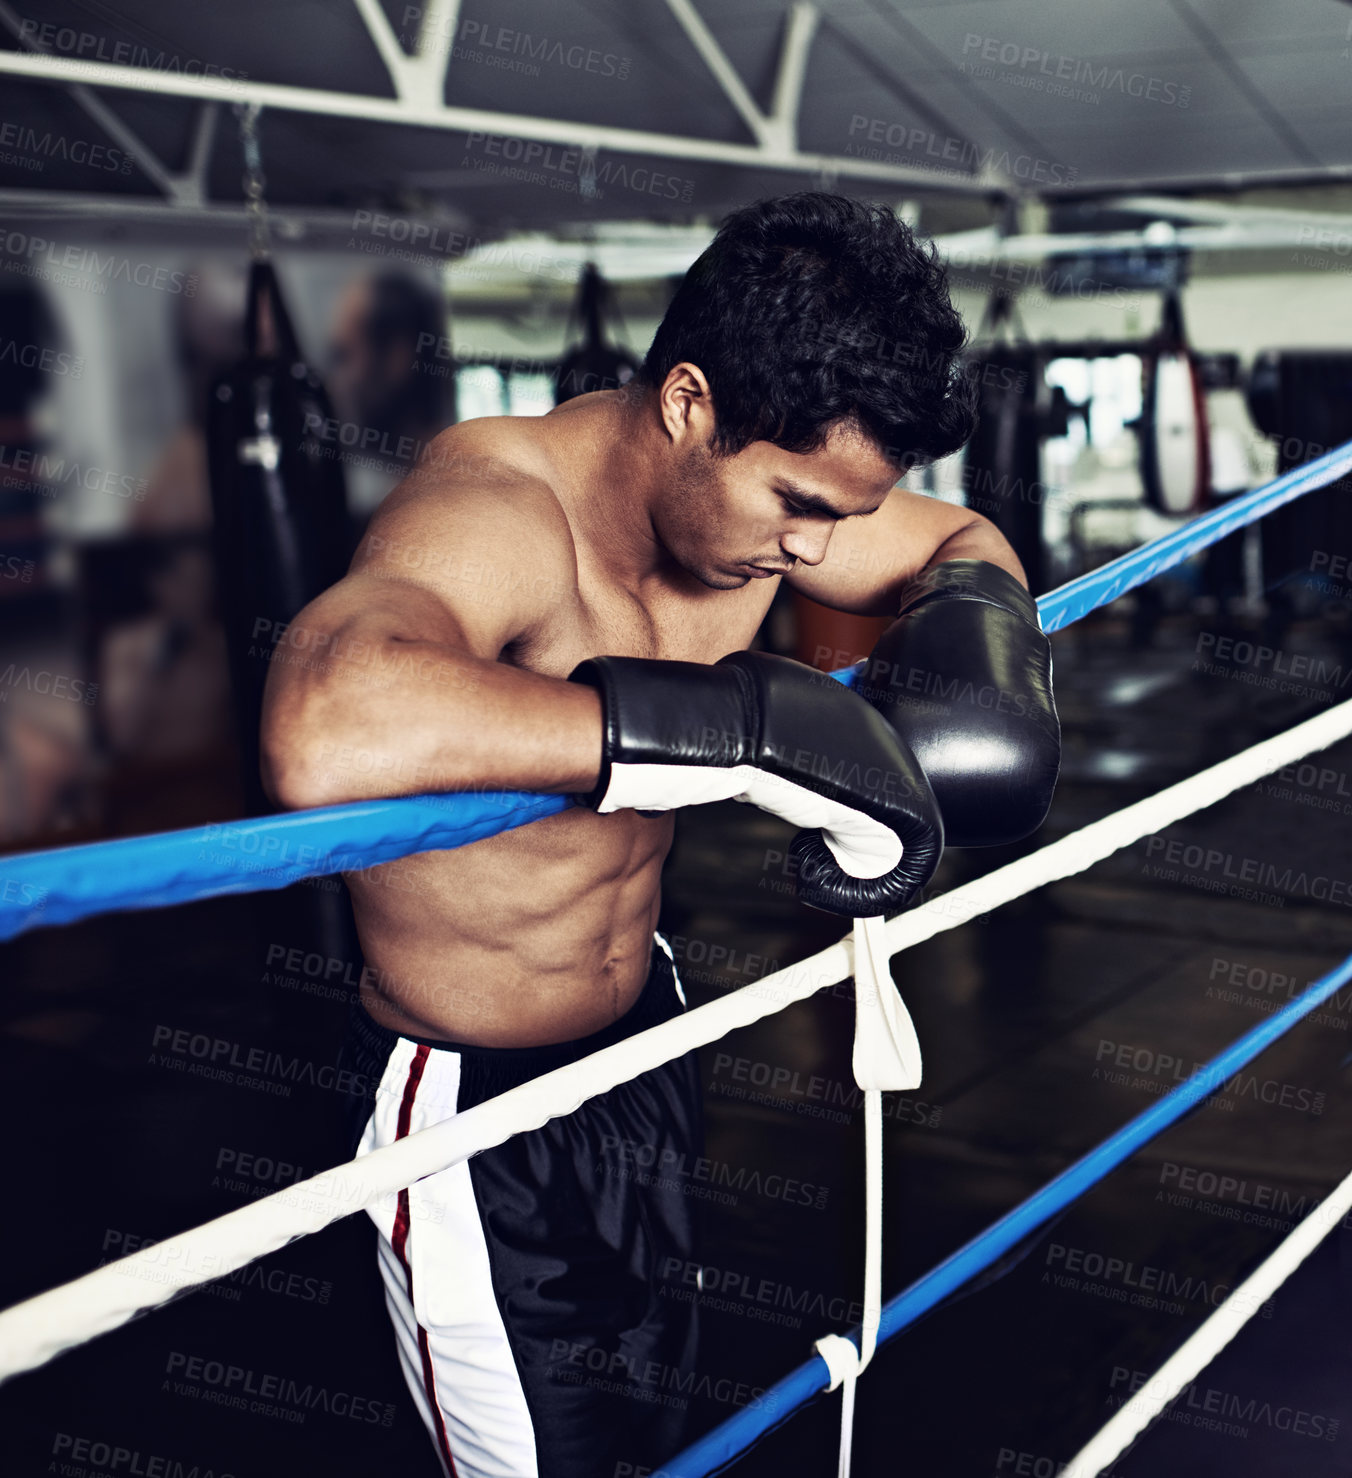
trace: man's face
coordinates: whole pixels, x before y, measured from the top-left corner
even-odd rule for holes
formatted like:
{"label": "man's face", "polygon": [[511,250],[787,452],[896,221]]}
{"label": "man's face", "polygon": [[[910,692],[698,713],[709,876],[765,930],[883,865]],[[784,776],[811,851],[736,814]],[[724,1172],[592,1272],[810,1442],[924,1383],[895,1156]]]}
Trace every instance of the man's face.
{"label": "man's face", "polygon": [[367,326],[371,306],[369,288],[363,280],[350,285],[339,299],[329,345],[329,379],[335,400],[346,414],[358,416],[365,398],[364,394],[373,372]]}
{"label": "man's face", "polygon": [[715,458],[704,438],[678,448],[666,496],[653,512],[657,535],[679,565],[712,589],[736,589],[775,573],[787,573],[798,565],[817,565],[824,559],[834,526],[843,518],[875,512],[898,480],[898,473],[872,442],[857,432],[837,424],[820,450],[806,454],[790,453],[766,441],[754,442],[733,457]]}
{"label": "man's face", "polygon": [[340,413],[366,426],[388,429],[396,426],[405,405],[414,353],[412,343],[400,340],[381,347],[373,342],[370,325],[373,308],[371,287],[364,279],[350,285],[338,302],[329,345],[329,387]]}

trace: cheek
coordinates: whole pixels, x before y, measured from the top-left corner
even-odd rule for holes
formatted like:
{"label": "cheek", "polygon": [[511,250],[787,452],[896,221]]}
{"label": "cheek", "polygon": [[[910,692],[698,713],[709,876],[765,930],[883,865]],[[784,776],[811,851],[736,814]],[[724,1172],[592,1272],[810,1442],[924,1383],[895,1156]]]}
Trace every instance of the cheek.
{"label": "cheek", "polygon": [[767,551],[776,547],[784,530],[783,516],[776,503],[767,504],[763,498],[754,500],[749,498],[743,508],[739,524],[740,532],[749,545],[758,551]]}

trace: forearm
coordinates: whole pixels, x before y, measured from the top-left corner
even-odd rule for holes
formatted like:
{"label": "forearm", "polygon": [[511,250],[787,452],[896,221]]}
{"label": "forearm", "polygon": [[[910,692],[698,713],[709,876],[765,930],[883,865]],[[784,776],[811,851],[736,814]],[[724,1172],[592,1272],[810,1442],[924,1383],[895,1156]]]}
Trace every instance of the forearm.
{"label": "forearm", "polygon": [[462,789],[584,792],[596,785],[601,755],[601,708],[596,693],[567,682],[514,668],[435,642],[366,636],[340,628],[326,645],[329,655],[301,665],[305,655],[279,647],[270,677],[263,718],[264,779],[275,799],[287,807],[300,808],[387,796]]}

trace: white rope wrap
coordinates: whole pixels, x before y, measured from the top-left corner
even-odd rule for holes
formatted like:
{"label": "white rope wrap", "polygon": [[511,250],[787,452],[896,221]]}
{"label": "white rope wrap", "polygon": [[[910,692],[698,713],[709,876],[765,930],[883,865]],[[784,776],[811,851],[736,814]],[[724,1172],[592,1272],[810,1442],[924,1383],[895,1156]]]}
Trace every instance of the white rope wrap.
{"label": "white rope wrap", "polygon": [[829,1333],[815,1343],[830,1371],[829,1391],[843,1384],[838,1478],[849,1478],[856,1382],[874,1356],[881,1313],[883,1135],[881,1092],[919,1088],[922,1069],[920,1047],[908,1012],[892,980],[883,918],[856,919],[851,940],[856,1004],[853,1073],[864,1094],[865,1148],[865,1274],[860,1348],[847,1337]]}
{"label": "white rope wrap", "polygon": [[831,1392],[843,1384],[837,1478],[849,1478],[852,1458],[852,1432],[857,1380],[864,1367],[858,1349],[847,1336],[829,1334],[818,1339],[814,1346],[828,1366],[830,1381],[826,1389]]}
{"label": "white rope wrap", "polygon": [[1064,1468],[1060,1478],[1093,1478],[1111,1465],[1220,1353],[1258,1311],[1330,1234],[1352,1207],[1352,1173],[1304,1219],[1242,1284],[1203,1322],[1145,1386],[1136,1392]]}
{"label": "white rope wrap", "polygon": [[865,1285],[860,1348],[849,1337],[832,1333],[819,1338],[814,1346],[828,1367],[829,1379],[827,1392],[843,1385],[837,1478],[851,1478],[852,1431],[857,1381],[874,1357],[881,1314],[882,1196],[882,1113],[880,1089],[866,1088],[864,1098],[866,1150],[866,1228]]}
{"label": "white rope wrap", "polygon": [[[437,1125],[47,1291],[0,1313],[0,1380],[38,1365],[167,1301],[177,1293],[232,1272],[245,1264],[512,1136],[572,1112],[583,1102],[696,1047],[706,1045],[850,975],[854,952],[845,939],[785,970],[520,1086]],[[1116,851],[1352,733],[1352,700],[885,924],[886,952],[895,953],[1054,881],[1078,873]]]}

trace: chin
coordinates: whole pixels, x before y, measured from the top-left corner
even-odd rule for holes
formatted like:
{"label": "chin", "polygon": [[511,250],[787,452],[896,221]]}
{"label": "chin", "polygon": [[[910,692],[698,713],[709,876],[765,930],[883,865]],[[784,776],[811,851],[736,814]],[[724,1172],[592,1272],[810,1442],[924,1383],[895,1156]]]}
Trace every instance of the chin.
{"label": "chin", "polygon": [[707,587],[718,590],[729,590],[740,589],[751,583],[751,575],[715,569],[703,572],[696,572],[696,578]]}

